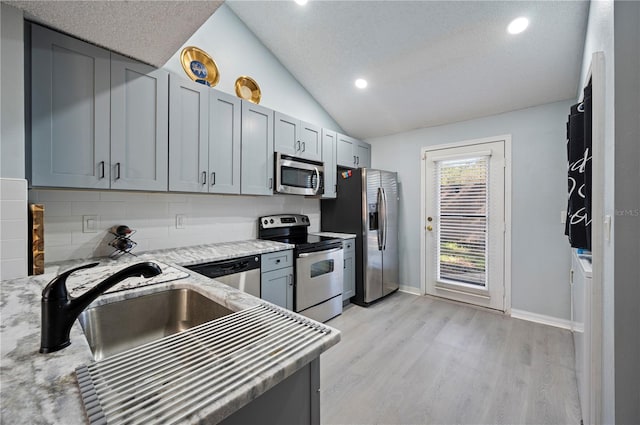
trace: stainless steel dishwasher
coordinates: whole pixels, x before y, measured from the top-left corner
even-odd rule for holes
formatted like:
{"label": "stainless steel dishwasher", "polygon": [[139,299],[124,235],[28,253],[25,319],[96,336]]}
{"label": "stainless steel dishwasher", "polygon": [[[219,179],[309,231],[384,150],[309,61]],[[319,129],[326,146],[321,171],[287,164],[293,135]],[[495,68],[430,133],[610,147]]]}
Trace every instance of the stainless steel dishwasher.
{"label": "stainless steel dishwasher", "polygon": [[260,272],[261,264],[260,256],[257,255],[199,264],[184,267],[195,272],[260,298],[261,276]]}

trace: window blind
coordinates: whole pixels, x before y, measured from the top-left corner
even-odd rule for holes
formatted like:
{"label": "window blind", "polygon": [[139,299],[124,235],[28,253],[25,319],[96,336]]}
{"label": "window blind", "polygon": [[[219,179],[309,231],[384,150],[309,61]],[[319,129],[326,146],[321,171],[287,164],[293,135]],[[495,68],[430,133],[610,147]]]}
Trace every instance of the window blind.
{"label": "window blind", "polygon": [[437,175],[434,180],[437,186],[434,192],[438,195],[437,236],[437,274],[438,280],[464,283],[483,287],[487,286],[488,240],[488,196],[489,156],[465,158],[436,161],[435,171]]}

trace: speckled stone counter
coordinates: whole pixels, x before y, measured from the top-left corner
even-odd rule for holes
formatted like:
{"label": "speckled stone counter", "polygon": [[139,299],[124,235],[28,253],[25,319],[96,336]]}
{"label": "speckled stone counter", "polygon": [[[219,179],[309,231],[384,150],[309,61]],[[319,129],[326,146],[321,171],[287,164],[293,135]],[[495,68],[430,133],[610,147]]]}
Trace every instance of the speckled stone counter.
{"label": "speckled stone counter", "polygon": [[321,236],[338,238],[343,239],[352,239],[357,237],[357,235],[355,234],[346,233],[328,232],[314,232],[310,234]]}
{"label": "speckled stone counter", "polygon": [[[0,336],[1,422],[15,424],[87,424],[74,373],[76,367],[94,362],[89,346],[77,321],[71,331],[71,345],[60,351],[49,354],[39,354],[41,323],[40,305],[42,289],[54,276],[58,268],[69,269],[72,265],[90,262],[83,260],[49,267],[45,275],[0,282]],[[291,248],[291,246],[265,241],[247,241],[238,243],[221,244],[148,252],[136,258],[103,261],[100,266],[115,271],[132,262],[143,261],[158,261],[169,267],[172,279],[149,285],[136,285],[132,288],[102,295],[91,306],[99,305],[170,289],[192,289],[235,311],[255,306],[263,301],[218,282],[193,273],[179,266],[247,255],[254,255]],[[216,423],[276,385],[338,342],[340,338],[340,332],[332,328],[331,332],[296,355],[257,375],[250,383],[239,388],[231,394],[210,404],[195,417],[191,417],[188,423]],[[86,284],[88,280],[81,276],[75,279],[73,274],[68,281],[70,290]]]}

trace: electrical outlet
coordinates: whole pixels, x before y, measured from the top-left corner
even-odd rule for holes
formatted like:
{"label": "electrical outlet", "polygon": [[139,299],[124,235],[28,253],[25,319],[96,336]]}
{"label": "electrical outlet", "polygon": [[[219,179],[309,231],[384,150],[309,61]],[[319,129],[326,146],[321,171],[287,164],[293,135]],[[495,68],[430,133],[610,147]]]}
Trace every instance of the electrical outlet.
{"label": "electrical outlet", "polygon": [[184,214],[176,214],[176,218],[175,225],[176,229],[184,229],[185,227],[185,222],[186,218]]}
{"label": "electrical outlet", "polygon": [[99,216],[97,215],[84,215],[83,218],[83,233],[97,233],[98,229],[99,220]]}

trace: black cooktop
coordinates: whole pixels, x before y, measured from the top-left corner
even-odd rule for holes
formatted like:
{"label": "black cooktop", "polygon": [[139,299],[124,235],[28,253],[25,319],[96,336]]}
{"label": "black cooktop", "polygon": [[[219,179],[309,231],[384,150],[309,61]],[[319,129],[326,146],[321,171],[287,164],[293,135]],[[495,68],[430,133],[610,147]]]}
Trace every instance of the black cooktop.
{"label": "black cooktop", "polygon": [[300,215],[291,214],[287,215],[280,215],[260,217],[258,235],[260,239],[271,240],[295,245],[296,253],[313,252],[338,248],[342,247],[342,239],[308,234],[307,229],[310,223],[308,216]]}

